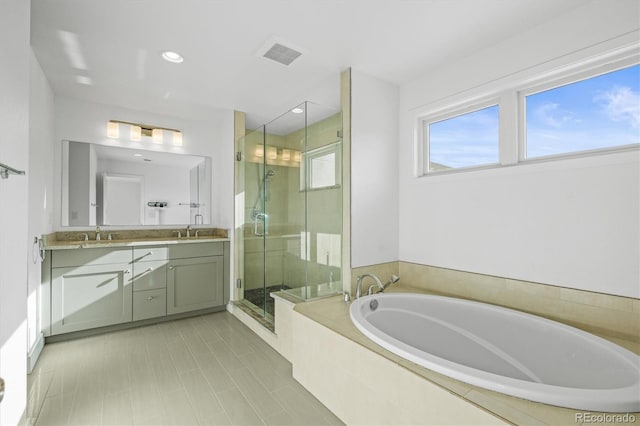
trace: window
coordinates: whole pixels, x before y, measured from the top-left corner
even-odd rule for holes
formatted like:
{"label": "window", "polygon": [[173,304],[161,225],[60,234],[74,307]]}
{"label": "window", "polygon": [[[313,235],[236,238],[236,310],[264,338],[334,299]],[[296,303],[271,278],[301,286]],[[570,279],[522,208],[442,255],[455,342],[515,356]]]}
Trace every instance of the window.
{"label": "window", "polygon": [[636,144],[640,142],[640,65],[635,65],[630,67],[524,96],[525,116],[525,158],[534,158]]}
{"label": "window", "polygon": [[428,149],[428,172],[434,172],[459,168],[475,167],[485,165],[495,164],[499,163],[498,124],[499,109],[497,104],[437,121],[433,120],[424,120]]}
{"label": "window", "polygon": [[339,187],[341,178],[340,157],[340,143],[335,143],[323,147],[312,150],[304,154],[301,169],[300,190],[304,190],[306,181],[306,189],[310,190],[315,189],[332,188]]}
{"label": "window", "polygon": [[[419,175],[436,174],[489,167],[513,165],[530,160],[538,161],[571,156],[598,155],[607,152],[640,149],[640,54],[630,48],[597,58],[551,70],[546,76],[532,75],[533,71],[526,70],[521,73],[519,82],[512,76],[503,81],[496,80],[486,84],[493,89],[483,92],[484,103],[475,100],[466,102],[457,95],[453,100],[458,106],[453,107],[438,101],[433,110],[417,117],[418,134],[417,139],[416,171]],[[474,88],[475,94],[484,88]]]}

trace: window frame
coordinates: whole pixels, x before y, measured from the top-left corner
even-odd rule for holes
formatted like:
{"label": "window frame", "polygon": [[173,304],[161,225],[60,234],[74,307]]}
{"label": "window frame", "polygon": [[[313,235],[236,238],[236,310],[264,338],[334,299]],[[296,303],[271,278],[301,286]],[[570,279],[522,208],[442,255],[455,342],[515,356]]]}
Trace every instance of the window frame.
{"label": "window frame", "polygon": [[[482,85],[433,102],[431,108],[419,110],[414,117],[414,177],[422,177],[444,175],[562,160],[631,151],[640,151],[640,143],[593,149],[526,158],[526,96],[560,87],[640,64],[640,47],[636,42],[622,47],[577,60],[568,61],[564,58],[558,58],[491,81]],[[498,105],[499,111],[498,135],[499,163],[434,171],[429,170],[429,151],[428,128],[429,124],[462,115],[488,107],[494,105]]]}
{"label": "window frame", "polygon": [[[499,167],[501,165],[500,156],[500,150],[501,118],[502,110],[501,105],[502,101],[499,96],[491,96],[460,106],[460,105],[437,110],[433,112],[419,117],[419,137],[421,150],[419,167],[422,175],[433,175]],[[458,117],[492,107],[498,106],[498,161],[494,163],[489,163],[471,166],[459,167],[443,170],[430,170],[430,137],[429,126],[432,124]]]}
{"label": "window frame", "polygon": [[517,137],[518,147],[518,163],[528,163],[571,158],[576,158],[593,155],[597,155],[634,149],[638,149],[640,143],[613,146],[560,153],[527,158],[527,146],[526,97],[572,84],[582,82],[599,76],[635,66],[640,65],[640,60],[635,56],[628,58],[600,63],[590,67],[561,73],[552,77],[542,78],[523,86],[517,91],[518,101],[517,107],[518,121],[518,133]]}
{"label": "window frame", "polygon": [[[338,141],[316,148],[310,150],[302,153],[300,165],[300,192],[307,191],[315,191],[340,188],[342,184],[342,175],[341,171],[342,157],[341,143]],[[335,154],[335,164],[334,177],[335,181],[334,185],[323,186],[319,187],[311,187],[313,169],[312,165],[312,161],[317,158],[332,154]]]}

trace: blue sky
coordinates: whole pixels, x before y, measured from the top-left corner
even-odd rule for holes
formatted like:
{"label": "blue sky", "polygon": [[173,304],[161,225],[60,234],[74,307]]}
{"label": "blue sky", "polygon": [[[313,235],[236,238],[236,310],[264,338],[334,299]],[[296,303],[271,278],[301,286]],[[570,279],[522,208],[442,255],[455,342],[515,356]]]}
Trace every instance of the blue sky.
{"label": "blue sky", "polygon": [[534,157],[552,154],[631,144],[640,142],[640,64],[631,67],[536,94],[526,97],[527,139],[527,157]]}
{"label": "blue sky", "polygon": [[442,121],[433,123],[429,126],[430,162],[456,168],[485,164],[497,163],[499,159],[498,144],[498,120],[499,110],[497,105]]}
{"label": "blue sky", "polygon": [[[636,143],[640,143],[640,64],[631,67],[532,95],[526,96],[526,122],[527,158]],[[452,167],[464,167],[498,162],[498,107],[494,106],[461,116],[430,124],[430,161]]]}

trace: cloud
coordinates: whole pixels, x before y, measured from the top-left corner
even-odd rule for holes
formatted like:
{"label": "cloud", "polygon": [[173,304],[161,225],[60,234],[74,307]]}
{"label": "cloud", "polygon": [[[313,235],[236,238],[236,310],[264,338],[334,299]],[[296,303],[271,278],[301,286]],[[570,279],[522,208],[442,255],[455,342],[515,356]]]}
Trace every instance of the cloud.
{"label": "cloud", "polygon": [[615,86],[608,91],[599,94],[595,97],[595,101],[601,103],[605,112],[612,121],[621,122],[629,122],[632,127],[636,128],[640,127],[640,94],[633,91],[630,87],[622,86]]}
{"label": "cloud", "polygon": [[575,118],[575,114],[570,111],[560,108],[559,104],[551,102],[546,102],[538,107],[534,112],[537,118],[544,124],[551,127],[558,128],[562,127],[565,124],[571,122],[580,122]]}

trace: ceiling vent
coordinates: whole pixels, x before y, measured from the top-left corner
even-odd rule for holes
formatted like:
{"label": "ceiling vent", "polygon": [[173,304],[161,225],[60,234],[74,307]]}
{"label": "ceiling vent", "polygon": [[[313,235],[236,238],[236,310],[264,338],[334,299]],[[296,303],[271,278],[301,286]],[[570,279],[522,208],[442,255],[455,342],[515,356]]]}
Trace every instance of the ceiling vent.
{"label": "ceiling vent", "polygon": [[295,47],[290,43],[283,40],[279,37],[273,36],[256,52],[256,55],[276,62],[283,65],[288,66],[303,54],[302,49]]}
{"label": "ceiling vent", "polygon": [[279,63],[288,66],[303,53],[296,50],[280,44],[276,43],[262,56],[266,58],[270,59]]}

